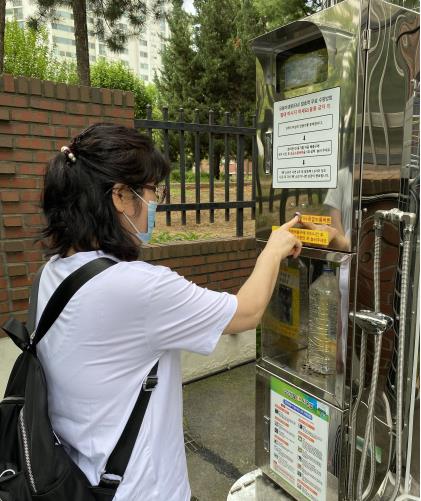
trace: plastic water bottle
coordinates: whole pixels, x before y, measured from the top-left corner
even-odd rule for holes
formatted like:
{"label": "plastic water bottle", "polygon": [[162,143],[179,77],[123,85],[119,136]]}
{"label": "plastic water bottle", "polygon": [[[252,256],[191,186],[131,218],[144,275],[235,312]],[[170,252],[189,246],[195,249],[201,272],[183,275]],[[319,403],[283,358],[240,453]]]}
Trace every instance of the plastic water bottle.
{"label": "plastic water bottle", "polygon": [[338,316],[338,308],[340,303],[338,283],[336,278],[334,269],[328,264],[323,265],[323,274],[310,286],[309,293],[309,320],[308,343],[308,365],[314,371],[323,374],[330,374],[335,372],[336,366],[336,343]]}
{"label": "plastic water bottle", "polygon": [[308,269],[304,261],[298,258],[299,279],[300,297],[300,339],[302,343],[307,344],[308,326],[309,305],[309,301],[308,278]]}

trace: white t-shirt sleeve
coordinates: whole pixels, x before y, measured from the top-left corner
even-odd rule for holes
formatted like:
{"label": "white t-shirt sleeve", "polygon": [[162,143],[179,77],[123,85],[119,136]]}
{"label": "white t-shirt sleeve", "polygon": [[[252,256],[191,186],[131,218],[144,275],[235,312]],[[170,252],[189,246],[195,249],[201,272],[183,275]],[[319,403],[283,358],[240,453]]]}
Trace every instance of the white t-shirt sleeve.
{"label": "white t-shirt sleeve", "polygon": [[150,347],[154,352],[161,352],[167,350],[184,350],[207,355],[213,351],[224,329],[231,320],[237,309],[237,296],[228,293],[212,291],[198,286],[182,277],[168,268],[157,266],[156,280],[149,299],[146,327],[148,331]]}
{"label": "white t-shirt sleeve", "polygon": [[326,205],[336,209],[341,210],[341,198],[342,194],[341,193],[342,191],[338,185],[338,188],[329,189],[323,203]]}

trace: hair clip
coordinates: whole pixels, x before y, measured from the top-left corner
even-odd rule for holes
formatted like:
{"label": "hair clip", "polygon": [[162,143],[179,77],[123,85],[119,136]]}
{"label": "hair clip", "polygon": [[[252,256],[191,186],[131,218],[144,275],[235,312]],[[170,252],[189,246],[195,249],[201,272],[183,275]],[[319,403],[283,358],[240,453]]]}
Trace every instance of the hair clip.
{"label": "hair clip", "polygon": [[60,151],[65,154],[70,161],[74,163],[76,162],[76,158],[74,154],[73,154],[68,146],[62,146]]}

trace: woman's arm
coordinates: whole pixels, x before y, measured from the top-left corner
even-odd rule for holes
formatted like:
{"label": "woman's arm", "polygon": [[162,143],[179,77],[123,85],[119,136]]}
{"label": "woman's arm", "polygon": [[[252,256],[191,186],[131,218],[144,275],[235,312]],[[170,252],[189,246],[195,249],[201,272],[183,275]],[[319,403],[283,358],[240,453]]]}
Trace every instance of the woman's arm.
{"label": "woman's arm", "polygon": [[273,232],[264,249],[258,257],[253,272],[238,292],[237,296],[238,306],[233,318],[224,330],[224,334],[235,334],[247,330],[255,328],[258,324],[271,298],[276,282],[281,261],[289,256],[297,257],[301,251],[301,243],[293,234],[288,231],[291,228],[300,220],[296,217]]}

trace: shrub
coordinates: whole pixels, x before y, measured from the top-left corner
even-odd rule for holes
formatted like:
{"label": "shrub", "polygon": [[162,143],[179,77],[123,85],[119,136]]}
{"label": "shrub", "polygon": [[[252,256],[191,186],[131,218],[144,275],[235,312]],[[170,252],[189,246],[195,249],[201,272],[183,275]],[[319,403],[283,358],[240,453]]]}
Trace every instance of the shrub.
{"label": "shrub", "polygon": [[[69,59],[57,59],[51,47],[46,28],[41,26],[38,30],[22,26],[16,20],[6,21],[5,36],[5,42],[4,71],[13,75],[30,77],[72,84],[78,84],[76,61]],[[146,117],[146,107],[149,103],[153,107],[154,115],[157,111],[156,103],[157,93],[154,84],[146,84],[129,68],[119,61],[108,61],[101,57],[97,62],[91,65],[91,86],[122,90],[133,92],[135,101],[135,118],[142,118]]]}
{"label": "shrub", "polygon": [[6,21],[5,29],[4,48],[4,72],[17,76],[23,76],[68,83],[77,83],[76,64],[72,61],[58,61],[54,54],[49,42],[47,30],[42,26],[38,31],[28,27],[21,27],[17,21]]}
{"label": "shrub", "polygon": [[153,106],[155,97],[153,84],[145,85],[144,81],[139,78],[134,72],[120,61],[107,61],[105,58],[101,58],[91,66],[91,86],[98,87],[116,89],[133,92],[135,100],[135,118],[144,118],[146,115],[146,108],[148,104]]}

